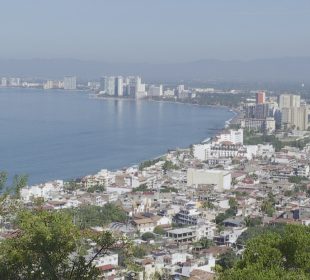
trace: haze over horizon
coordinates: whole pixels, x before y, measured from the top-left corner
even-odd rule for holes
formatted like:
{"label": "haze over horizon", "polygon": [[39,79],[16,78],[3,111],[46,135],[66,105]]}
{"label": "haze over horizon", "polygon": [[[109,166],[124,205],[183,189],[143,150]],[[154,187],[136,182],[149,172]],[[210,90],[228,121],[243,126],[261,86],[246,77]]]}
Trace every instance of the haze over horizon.
{"label": "haze over horizon", "polygon": [[14,0],[3,0],[1,4],[2,14],[0,20],[0,25],[4,26],[1,37],[0,54],[0,59],[30,59],[34,58],[49,59],[57,59],[72,58],[80,60],[113,63],[136,63],[165,64],[190,62],[208,59],[217,59],[225,61],[238,60],[246,61],[250,60],[289,57],[310,57],[310,34],[305,31],[310,22],[310,2],[306,0],[294,1],[287,0],[275,1],[262,0],[258,1],[237,0],[233,1],[183,0],[163,0],[151,1],[135,0],[131,1],[121,0],[92,1],[72,0],[41,1],[37,0],[22,1]]}

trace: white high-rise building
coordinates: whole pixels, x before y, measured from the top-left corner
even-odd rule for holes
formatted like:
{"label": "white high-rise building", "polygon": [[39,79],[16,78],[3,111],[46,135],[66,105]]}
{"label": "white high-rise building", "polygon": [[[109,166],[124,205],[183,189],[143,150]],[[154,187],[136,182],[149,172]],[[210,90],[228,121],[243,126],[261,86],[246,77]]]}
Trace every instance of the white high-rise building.
{"label": "white high-rise building", "polygon": [[43,84],[43,88],[46,89],[53,89],[54,87],[54,81],[50,80],[47,80],[49,81],[45,81],[47,82]]}
{"label": "white high-rise building", "polygon": [[283,108],[300,107],[300,97],[299,95],[285,94],[281,94],[279,98],[279,107],[281,111]]}
{"label": "white high-rise building", "polygon": [[109,77],[107,77],[105,87],[105,92],[107,95],[114,96],[115,94],[115,77],[111,76]]}
{"label": "white high-rise building", "polygon": [[281,121],[283,126],[287,128],[291,128],[299,130],[307,130],[308,128],[308,118],[309,112],[308,107],[304,105],[302,106],[301,107],[300,96],[298,95],[284,94],[279,96],[279,106],[281,110],[282,116]]}
{"label": "white high-rise building", "polygon": [[185,89],[184,85],[178,85],[177,87],[177,91],[178,93],[182,93]]}
{"label": "white high-rise building", "polygon": [[131,76],[127,78],[127,95],[131,97],[135,97],[136,95],[137,90],[137,86],[138,82],[136,77]]}
{"label": "white high-rise building", "polygon": [[14,78],[10,78],[9,82],[10,86],[17,87],[19,87],[21,84],[21,80],[22,79],[18,78],[12,77]]}
{"label": "white high-rise building", "polygon": [[137,76],[129,76],[127,82],[127,95],[131,97],[137,98],[141,98],[146,97],[147,94],[145,88],[145,84],[142,84],[141,81],[141,77]]}
{"label": "white high-rise building", "polygon": [[291,128],[299,130],[307,130],[308,128],[308,119],[309,111],[307,107],[308,106],[302,106],[300,107],[283,108],[282,111],[282,123],[284,127]]}
{"label": "white high-rise building", "polygon": [[123,77],[119,76],[115,78],[115,95],[118,96],[123,96]]}
{"label": "white high-rise building", "polygon": [[64,89],[67,90],[75,90],[76,88],[76,77],[74,76],[68,76],[64,77]]}
{"label": "white high-rise building", "polygon": [[105,76],[100,79],[100,88],[104,93],[108,95],[113,96],[115,95],[115,77],[111,76]]}
{"label": "white high-rise building", "polygon": [[1,82],[1,86],[3,87],[7,87],[8,83],[7,78],[6,77],[2,77]]}

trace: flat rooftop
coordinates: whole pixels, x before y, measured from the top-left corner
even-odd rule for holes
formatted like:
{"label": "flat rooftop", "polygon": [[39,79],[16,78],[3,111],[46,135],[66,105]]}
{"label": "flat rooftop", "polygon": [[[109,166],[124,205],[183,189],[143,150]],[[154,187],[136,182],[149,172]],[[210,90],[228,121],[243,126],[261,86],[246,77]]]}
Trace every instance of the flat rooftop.
{"label": "flat rooftop", "polygon": [[190,228],[177,228],[179,229],[175,229],[167,231],[168,233],[175,234],[181,234],[188,233],[192,233],[194,230]]}

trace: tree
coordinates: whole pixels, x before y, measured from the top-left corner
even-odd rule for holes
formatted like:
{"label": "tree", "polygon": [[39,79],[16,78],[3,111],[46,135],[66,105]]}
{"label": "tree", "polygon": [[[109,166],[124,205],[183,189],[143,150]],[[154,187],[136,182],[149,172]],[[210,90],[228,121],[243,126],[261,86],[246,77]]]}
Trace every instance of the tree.
{"label": "tree", "polygon": [[248,227],[254,227],[258,226],[262,224],[262,218],[260,217],[250,218],[252,217],[246,217],[245,220],[245,225]]}
{"label": "tree", "polygon": [[155,238],[155,235],[151,232],[147,232],[143,234],[142,234],[141,238],[143,239],[141,240],[148,241]]}
{"label": "tree", "polygon": [[261,210],[270,217],[272,217],[275,211],[275,210],[274,206],[270,200],[266,199],[267,200],[264,200],[261,206]]}
{"label": "tree", "polygon": [[228,251],[220,255],[218,260],[217,262],[218,266],[219,264],[223,270],[226,270],[231,268],[237,263],[238,259],[238,258],[235,253],[231,250]]}
{"label": "tree", "polygon": [[169,170],[176,169],[178,169],[178,166],[172,163],[174,162],[167,160],[166,160],[163,165],[162,168],[165,173]]}
{"label": "tree", "polygon": [[7,172],[3,171],[1,171],[0,174],[0,193],[5,187],[8,176]]}
{"label": "tree", "polygon": [[229,204],[230,208],[236,211],[238,206],[238,203],[236,199],[232,197],[230,198],[229,199]]}
{"label": "tree", "polygon": [[232,178],[232,182],[231,182],[233,186],[237,185],[238,183],[237,179],[234,177]]}
{"label": "tree", "polygon": [[163,229],[164,228],[160,226],[156,226],[153,231],[155,234],[161,235],[165,235],[166,233],[167,232]]}
{"label": "tree", "polygon": [[210,201],[208,200],[203,203],[203,208],[210,209],[214,209],[215,207],[213,203]]}
{"label": "tree", "polygon": [[132,192],[143,192],[148,191],[148,186],[145,184],[141,184],[141,185],[137,187],[132,189]]}
{"label": "tree", "polygon": [[69,180],[69,181],[64,183],[64,189],[70,192],[75,191],[78,189],[79,189],[79,185],[77,181],[75,180]]}
{"label": "tree", "polygon": [[125,211],[116,205],[111,203],[107,203],[103,207],[90,205],[81,206],[81,207],[63,210],[63,212],[70,214],[74,222],[78,227],[82,229],[97,226],[102,226],[107,225],[112,222],[126,222],[127,218]]}
{"label": "tree", "polygon": [[212,240],[211,240],[206,237],[201,238],[198,242],[200,244],[202,248],[206,249],[213,245],[214,244]]}
{"label": "tree", "polygon": [[308,179],[301,176],[290,176],[288,179],[288,180],[290,183],[294,183],[298,184],[302,182],[301,181],[306,179]]}
{"label": "tree", "polygon": [[21,189],[27,186],[28,180],[28,175],[24,175],[26,174],[22,175],[15,175],[13,179],[13,183],[11,189],[14,193],[17,199],[18,198],[19,200],[20,196],[20,193]]}
{"label": "tree", "polygon": [[100,192],[104,192],[105,190],[105,185],[101,184],[96,184],[98,185],[95,185],[91,187],[90,186],[87,190],[87,192],[91,193]]}
{"label": "tree", "polygon": [[[109,232],[104,232],[101,234],[96,234],[89,232],[81,232],[73,224],[70,216],[61,212],[51,212],[40,210],[33,212],[23,211],[18,214],[17,225],[18,230],[15,237],[6,239],[0,243],[0,279],[40,279],[44,280],[73,279],[97,279],[99,272],[97,268],[93,265],[93,261],[100,255],[106,254],[108,250],[121,246],[120,242],[126,243],[126,241],[113,235]],[[83,254],[83,250],[86,239],[91,239],[98,245],[98,249],[96,253],[87,260]]]}
{"label": "tree", "polygon": [[238,279],[242,280],[249,279],[259,280],[268,279],[310,279],[310,241],[309,237],[310,231],[309,227],[298,225],[287,225],[283,234],[272,232],[268,232],[253,239],[248,242],[242,259],[237,262],[232,268],[225,271],[219,277],[220,280],[233,280]]}

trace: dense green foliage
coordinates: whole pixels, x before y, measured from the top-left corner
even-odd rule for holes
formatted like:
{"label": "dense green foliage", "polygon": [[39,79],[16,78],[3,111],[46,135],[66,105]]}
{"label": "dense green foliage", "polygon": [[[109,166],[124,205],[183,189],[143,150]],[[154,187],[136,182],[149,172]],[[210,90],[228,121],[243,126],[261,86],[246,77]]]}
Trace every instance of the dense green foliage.
{"label": "dense green foliage", "polygon": [[2,191],[4,189],[8,176],[7,172],[3,171],[1,171],[0,174],[0,191]]}
{"label": "dense green foliage", "polygon": [[302,149],[310,142],[310,138],[308,137],[303,138],[305,139],[296,140],[288,142],[284,142],[285,144],[285,145],[293,147],[298,147],[296,148]]}
{"label": "dense green foliage", "polygon": [[126,213],[119,207],[112,203],[108,203],[102,207],[89,205],[77,208],[67,209],[63,211],[70,214],[75,224],[80,228],[86,228],[98,226],[102,226],[107,225],[112,222],[124,222],[127,220]]}
{"label": "dense green foliage", "polygon": [[87,192],[92,193],[99,192],[103,192],[105,191],[105,187],[106,186],[102,185],[97,184],[99,185],[95,185],[93,186],[88,188],[87,191]]}
{"label": "dense green foliage", "polygon": [[197,243],[197,245],[204,249],[206,249],[214,245],[214,242],[206,237],[204,237],[200,239]]}
{"label": "dense green foliage", "polygon": [[230,208],[223,213],[218,214],[215,219],[216,224],[222,224],[222,222],[226,219],[233,217],[236,215],[236,209]]}
{"label": "dense green foliage", "polygon": [[292,176],[288,178],[288,180],[290,183],[294,183],[298,184],[302,182],[303,180],[307,180],[307,178],[300,176]]}
{"label": "dense green foliage", "polygon": [[162,226],[156,226],[153,231],[155,234],[161,235],[165,235],[166,233],[166,232]]}
{"label": "dense green foliage", "polygon": [[215,207],[213,203],[209,200],[205,200],[207,201],[204,201],[202,207],[208,209],[214,209]]}
{"label": "dense green foliage", "polygon": [[70,192],[75,191],[81,187],[81,184],[75,180],[70,180],[65,182],[64,183],[64,190],[68,191]]}
{"label": "dense green foliage", "polygon": [[[216,216],[215,221],[217,225],[223,225],[223,221],[229,218],[236,216],[238,204],[236,199],[234,198],[230,198],[229,200],[229,204],[230,208],[225,211],[224,213],[220,213]],[[212,204],[208,204],[207,206],[211,206],[212,208]]]}
{"label": "dense green foliage", "polygon": [[9,194],[13,197],[18,198],[20,197],[20,193],[21,189],[27,186],[28,180],[28,175],[24,174],[18,175],[14,175],[12,185],[9,186],[7,185],[8,173],[4,171],[0,171],[0,193],[5,190],[5,194],[7,195]]}
{"label": "dense green foliage", "polygon": [[255,135],[255,133],[249,132],[245,130],[244,139],[244,144],[247,145],[253,145],[269,143],[272,144],[276,151],[277,151],[281,150],[284,146],[283,142],[282,142],[273,135]]}
{"label": "dense green foliage", "polygon": [[262,218],[258,217],[253,218],[249,217],[246,217],[245,220],[245,225],[248,227],[254,227],[258,226],[262,224]]}
{"label": "dense green foliage", "polygon": [[158,159],[149,160],[142,162],[139,166],[139,170],[142,171],[143,169],[151,166],[162,160],[162,158],[156,158]]}
{"label": "dense green foliage", "polygon": [[163,186],[160,188],[160,192],[163,193],[169,193],[171,192],[178,193],[178,189],[174,187]]}
{"label": "dense green foliage", "polygon": [[263,234],[270,233],[276,233],[282,235],[284,232],[285,228],[285,224],[281,223],[277,223],[275,224],[263,226],[256,226],[250,227],[240,235],[237,241],[237,245],[244,245],[250,240]]}
{"label": "dense green foliage", "polygon": [[236,264],[239,259],[233,251],[234,250],[230,250],[220,255],[218,260],[217,263],[217,264],[221,266],[222,269],[226,270],[231,268]]}
{"label": "dense green foliage", "polygon": [[197,103],[203,105],[219,105],[231,107],[235,107],[239,106],[240,102],[249,98],[249,94],[244,94],[218,93],[209,93],[207,94],[200,94],[193,100],[190,102]]}
{"label": "dense green foliage", "polygon": [[179,167],[177,165],[173,164],[174,163],[168,160],[166,160],[162,167],[164,172],[168,172],[166,171],[171,170],[178,169]]}
{"label": "dense green foliage", "polygon": [[[0,242],[0,279],[31,279],[53,280],[66,279],[97,279],[99,273],[98,269],[94,267],[92,263],[98,254],[105,252],[109,249],[113,248],[120,239],[113,237],[111,233],[105,232],[99,235],[79,231],[77,227],[73,224],[70,215],[62,212],[51,212],[40,210],[34,212],[26,211],[22,211],[18,214],[17,223],[18,230],[12,238],[8,238]],[[85,250],[85,242],[86,238],[92,240],[97,243],[99,249],[90,260],[86,260],[84,256]]]}
{"label": "dense green foliage", "polygon": [[234,267],[223,272],[220,276],[220,280],[243,280],[251,279],[255,280],[294,279],[310,279],[310,240],[309,236],[310,232],[310,228],[305,226],[297,225],[287,225],[283,233],[281,234],[273,232],[269,232],[258,236],[250,240],[247,244],[243,257]]}
{"label": "dense green foliage", "polygon": [[141,238],[143,239],[141,240],[148,241],[155,238],[155,235],[151,232],[147,232],[143,234],[142,234]]}
{"label": "dense green foliage", "polygon": [[149,190],[147,185],[145,184],[141,184],[140,186],[132,189],[132,192],[144,192]]}
{"label": "dense green foliage", "polygon": [[269,193],[267,198],[264,199],[261,206],[261,211],[266,214],[271,218],[275,211],[275,199],[273,195],[274,194]]}

